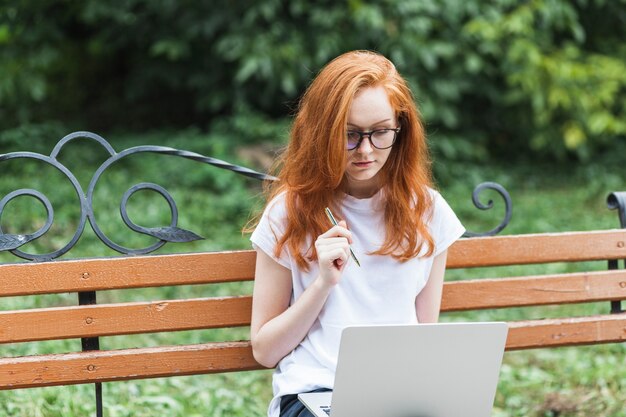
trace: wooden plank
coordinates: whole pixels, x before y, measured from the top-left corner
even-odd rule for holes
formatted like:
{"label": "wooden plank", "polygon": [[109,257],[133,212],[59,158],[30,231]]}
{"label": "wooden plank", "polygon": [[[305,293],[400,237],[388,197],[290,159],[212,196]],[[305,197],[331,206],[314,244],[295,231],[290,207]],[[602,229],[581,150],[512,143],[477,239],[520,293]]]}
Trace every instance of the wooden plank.
{"label": "wooden plank", "polygon": [[111,381],[200,374],[263,369],[253,358],[250,342],[241,342],[227,342],[177,346],[117,350],[113,351],[97,351],[12,358],[0,358],[0,390]]}
{"label": "wooden plank", "polygon": [[[240,251],[146,256],[12,264],[0,265],[0,296],[8,296],[100,290],[225,282],[253,279],[256,253],[251,251]],[[618,230],[473,238],[459,240],[451,247],[448,257],[448,268],[454,268],[572,261],[577,261],[626,258],[626,230]]]}
{"label": "wooden plank", "polygon": [[241,297],[231,297],[111,304],[50,308],[0,312],[0,343],[5,343],[74,338],[174,331],[250,325],[252,299],[249,295]]}
{"label": "wooden plank", "polygon": [[0,265],[0,296],[9,296],[86,291],[110,289],[134,288],[176,285],[211,283],[252,280],[254,275],[256,251],[240,251],[128,257],[12,264]]}
{"label": "wooden plank", "polygon": [[[159,377],[263,369],[253,358],[249,341],[191,345],[118,350],[114,351],[97,351],[0,359],[0,389],[11,389],[112,381]],[[626,313],[611,315],[563,319],[540,320],[510,323],[506,349],[511,350],[618,342],[626,342]]]}
{"label": "wooden plank", "polygon": [[509,331],[505,349],[510,350],[584,345],[605,343],[626,342],[626,313],[616,314],[575,318],[553,319],[513,322],[508,323]]}
{"label": "wooden plank", "polygon": [[506,265],[536,264],[555,262],[568,262],[613,259],[626,259],[626,230],[620,229],[615,230],[580,232],[533,234],[509,236],[469,238],[457,241],[449,249],[447,268],[457,268]]}
{"label": "wooden plank", "polygon": [[626,299],[626,270],[616,270],[579,273],[492,279],[484,279],[450,282],[445,283],[442,304],[442,311],[455,311],[554,304],[560,304],[603,301]]}

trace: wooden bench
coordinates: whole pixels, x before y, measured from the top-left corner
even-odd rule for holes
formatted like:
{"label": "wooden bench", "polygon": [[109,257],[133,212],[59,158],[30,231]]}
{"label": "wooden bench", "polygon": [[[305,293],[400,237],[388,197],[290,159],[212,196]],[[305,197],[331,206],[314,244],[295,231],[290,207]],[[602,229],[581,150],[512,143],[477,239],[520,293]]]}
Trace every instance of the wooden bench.
{"label": "wooden bench", "polygon": [[[506,346],[508,350],[618,342],[626,341],[626,314],[614,306],[611,314],[608,303],[626,299],[626,269],[601,271],[594,270],[563,274],[467,280],[445,283],[442,312],[605,301],[607,306],[595,315],[509,322],[510,330]],[[0,297],[41,294],[220,283],[253,280],[255,259],[254,251],[225,252],[91,259],[0,265]],[[0,344],[75,338],[91,338],[116,335],[246,326],[250,323],[251,295],[174,300],[161,299],[145,302],[117,303],[7,311],[0,312]],[[261,369],[252,356],[250,343],[244,340],[206,343],[178,346],[165,346],[110,350],[87,351],[0,358],[0,389],[13,389],[235,371]],[[450,269],[536,264],[559,262],[607,261],[626,258],[626,230],[618,230],[471,238],[461,240],[450,248],[448,265]]]}
{"label": "wooden bench", "polygon": [[[180,345],[136,346],[118,349],[102,349],[97,340],[107,336],[243,327],[250,325],[252,298],[247,294],[194,298],[170,299],[159,296],[147,301],[119,302],[115,298],[95,305],[95,293],[107,290],[128,291],[158,287],[210,286],[252,281],[254,277],[255,251],[243,251],[121,257],[4,264],[0,266],[0,297],[30,297],[44,294],[77,293],[82,295],[82,305],[73,305],[0,311],[0,347],[8,344],[82,338],[82,349],[17,357],[6,355],[0,358],[0,391],[61,385],[96,383],[97,393],[100,382],[256,370],[262,368],[253,358],[249,341],[224,340]],[[490,319],[505,320],[498,309],[579,303],[594,303],[590,315],[510,321],[506,349],[513,350],[620,342],[626,341],[626,315],[620,301],[626,299],[626,268],[619,269],[618,260],[626,259],[626,229],[611,230],[466,238],[455,243],[449,250],[448,269],[465,271],[476,278],[445,282],[442,307],[444,322],[448,313],[496,309]],[[503,277],[501,266],[562,263],[577,265],[577,272]],[[621,199],[620,216],[624,228],[624,203]]]}

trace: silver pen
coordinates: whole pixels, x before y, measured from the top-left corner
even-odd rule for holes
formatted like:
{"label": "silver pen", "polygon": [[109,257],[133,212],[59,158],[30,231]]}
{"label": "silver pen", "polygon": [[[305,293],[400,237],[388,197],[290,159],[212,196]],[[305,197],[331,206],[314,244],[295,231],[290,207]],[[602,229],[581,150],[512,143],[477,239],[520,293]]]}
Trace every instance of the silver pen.
{"label": "silver pen", "polygon": [[[337,225],[338,223],[334,217],[332,213],[328,207],[325,207],[325,212],[327,216],[333,225]],[[351,255],[353,259],[360,268],[360,263],[356,257],[351,247],[349,249]]]}

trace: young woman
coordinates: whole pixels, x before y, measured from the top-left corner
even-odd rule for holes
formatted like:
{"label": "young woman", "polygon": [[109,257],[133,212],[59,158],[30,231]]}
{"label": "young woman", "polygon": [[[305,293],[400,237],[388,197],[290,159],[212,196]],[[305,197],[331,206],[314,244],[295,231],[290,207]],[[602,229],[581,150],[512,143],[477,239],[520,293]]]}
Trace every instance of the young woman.
{"label": "young woman", "polygon": [[[251,327],[252,346],[256,361],[268,367],[277,366],[273,379],[274,396],[268,416],[308,416],[295,394],[332,388],[341,332],[347,325],[370,324],[400,324],[438,321],[447,248],[464,233],[464,228],[442,197],[432,188],[429,156],[423,126],[410,90],[391,62],[379,54],[365,51],[354,51],[339,56],[322,69],[302,98],[292,128],[289,145],[280,160],[279,181],[270,188],[268,203],[251,237],[257,256]],[[324,212],[327,206],[339,221],[334,227]],[[361,265],[351,258],[351,249]]]}

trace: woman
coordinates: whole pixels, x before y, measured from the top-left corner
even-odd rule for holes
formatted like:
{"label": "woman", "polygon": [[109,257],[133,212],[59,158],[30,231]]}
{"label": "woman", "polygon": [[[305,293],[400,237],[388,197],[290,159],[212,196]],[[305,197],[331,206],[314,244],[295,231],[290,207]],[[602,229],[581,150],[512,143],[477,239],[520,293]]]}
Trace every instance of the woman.
{"label": "woman", "polygon": [[[379,54],[365,51],[353,51],[339,56],[322,69],[302,98],[292,129],[289,145],[280,160],[280,181],[270,187],[268,203],[250,240],[257,251],[256,275],[253,298],[251,337],[254,356],[265,367],[277,366],[273,379],[274,396],[268,412],[269,417],[310,415],[296,399],[296,393],[332,389],[341,330],[350,324],[396,324],[437,322],[439,314],[447,249],[465,230],[448,205],[432,187],[429,157],[423,127],[410,90],[391,62]],[[341,221],[333,227],[324,211],[327,206]],[[360,266],[351,257],[351,248],[360,262]]]}

